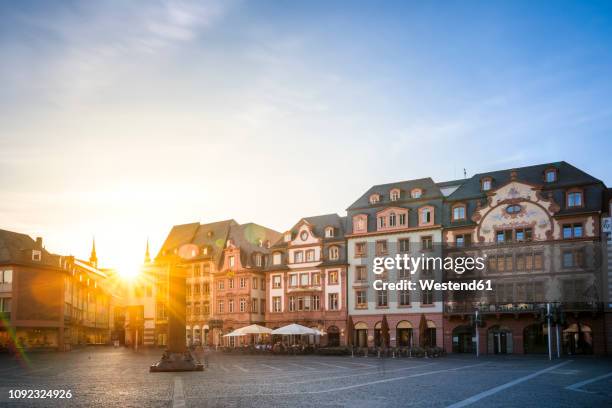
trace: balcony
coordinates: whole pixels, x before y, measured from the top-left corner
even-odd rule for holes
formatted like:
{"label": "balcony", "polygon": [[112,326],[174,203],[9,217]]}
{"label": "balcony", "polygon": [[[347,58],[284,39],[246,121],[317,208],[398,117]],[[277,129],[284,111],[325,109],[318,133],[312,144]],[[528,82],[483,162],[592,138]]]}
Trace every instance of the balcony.
{"label": "balcony", "polygon": [[12,282],[2,282],[4,283],[0,283],[0,293],[11,292],[12,292]]}

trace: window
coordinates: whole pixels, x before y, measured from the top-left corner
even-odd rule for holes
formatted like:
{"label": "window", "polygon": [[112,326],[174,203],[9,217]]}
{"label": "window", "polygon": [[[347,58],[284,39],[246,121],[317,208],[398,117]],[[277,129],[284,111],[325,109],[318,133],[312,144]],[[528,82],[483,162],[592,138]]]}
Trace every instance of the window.
{"label": "window", "polygon": [[200,265],[197,264],[193,266],[193,275],[196,277],[200,276]]}
{"label": "window", "polygon": [[309,277],[308,273],[303,273],[301,274],[300,275],[300,286],[308,286],[309,282]]}
{"label": "window", "polygon": [[245,312],[246,310],[246,299],[244,298],[240,298],[239,304],[240,310],[240,312]]}
{"label": "window", "polygon": [[224,313],[224,302],[223,300],[219,300],[218,303],[218,313]]}
{"label": "window", "polygon": [[281,253],[279,252],[275,252],[273,255],[273,264],[277,265],[281,264]]}
{"label": "window", "polygon": [[228,300],[228,312],[232,313],[233,311],[234,313],[234,301],[235,300],[232,299]]}
{"label": "window", "polygon": [[400,215],[399,213],[399,225],[401,226],[405,226],[406,224],[406,215],[405,213],[401,213]]}
{"label": "window", "polygon": [[312,285],[315,286],[319,286],[320,284],[320,273],[317,272],[312,274]]}
{"label": "window", "polygon": [[404,306],[409,306],[410,304],[410,290],[402,290],[400,291],[399,292],[399,305]]}
{"label": "window", "polygon": [[483,191],[487,191],[491,190],[492,182],[493,181],[489,178],[485,178],[481,180],[481,190]]}
{"label": "window", "polygon": [[313,250],[307,250],[306,253],[306,258],[307,262],[313,262],[315,259],[315,251]]}
{"label": "window", "polygon": [[388,253],[388,249],[387,240],[380,240],[376,241],[376,255],[378,256],[385,255]]}
{"label": "window", "polygon": [[273,306],[273,312],[281,312],[281,298],[280,296],[276,296],[272,298]]}
{"label": "window", "polygon": [[252,308],[251,312],[253,313],[257,313],[258,305],[258,299],[254,298],[253,300],[252,298]]}
{"label": "window", "polygon": [[284,242],[288,242],[291,241],[292,236],[291,232],[287,232],[286,234],[285,232],[284,238]]}
{"label": "window", "polygon": [[366,257],[367,255],[367,247],[365,242],[358,242],[356,243],[355,244],[355,257]]}
{"label": "window", "polygon": [[200,316],[200,312],[201,310],[200,305],[196,304],[194,308],[194,315],[196,316]]}
{"label": "window", "polygon": [[296,297],[292,296],[290,296],[289,299],[289,311],[292,312],[298,310],[298,304],[296,300]]}
{"label": "window", "polygon": [[276,289],[281,288],[281,276],[279,275],[274,275],[272,278],[273,288]]}
{"label": "window", "polygon": [[424,226],[433,224],[433,208],[429,207],[424,207],[419,209],[419,225]]}
{"label": "window", "polygon": [[421,292],[422,298],[422,304],[427,305],[433,304],[433,294],[432,290],[424,290]]}
{"label": "window", "polygon": [[0,271],[0,283],[12,283],[13,281],[13,271],[10,269],[8,269],[4,271]]}
{"label": "window", "polygon": [[395,227],[397,223],[397,219],[396,214],[392,212],[389,216],[389,226],[391,227]]}
{"label": "window", "polygon": [[456,247],[464,247],[465,245],[465,241],[466,235],[464,234],[459,234],[455,236],[455,243]]}
{"label": "window", "polygon": [[294,263],[302,263],[303,261],[303,252],[301,251],[295,251],[294,254]]}
{"label": "window", "polygon": [[331,284],[338,284],[338,271],[330,271],[328,277],[329,275],[328,283]]}
{"label": "window", "polygon": [[390,199],[391,201],[395,201],[399,200],[400,196],[400,190],[398,189],[392,189],[390,193]]}
{"label": "window", "polygon": [[547,169],[545,173],[545,181],[548,183],[556,182],[557,180],[557,171],[554,169]]}
{"label": "window", "polygon": [[421,198],[422,194],[422,190],[420,189],[415,189],[411,190],[411,198],[416,199]]}
{"label": "window", "polygon": [[381,290],[377,291],[377,306],[380,307],[387,307],[388,305],[388,295],[387,290]]}
{"label": "window", "polygon": [[496,240],[498,244],[509,243],[513,242],[513,230],[498,230],[496,234]]}
{"label": "window", "polygon": [[527,242],[532,241],[532,229],[530,228],[521,228],[515,230],[515,238],[517,242]]}
{"label": "window", "polygon": [[294,287],[298,286],[298,276],[297,274],[293,274],[291,275],[290,276],[290,286]]}
{"label": "window", "polygon": [[255,256],[255,264],[257,267],[261,267],[262,265],[262,255],[258,253]]}
{"label": "window", "polygon": [[369,199],[369,202],[372,204],[378,203],[380,199],[378,194],[372,194]]}
{"label": "window", "polygon": [[562,264],[564,268],[580,268],[584,266],[585,253],[583,249],[577,249],[573,250],[569,250],[563,251],[562,256]]}
{"label": "window", "polygon": [[514,204],[515,205],[510,205],[506,207],[506,213],[511,214],[517,214],[521,212],[522,208],[520,205]]}
{"label": "window", "polygon": [[328,296],[328,302],[329,310],[339,310],[338,297],[338,293],[330,293]]}
{"label": "window", "polygon": [[465,220],[465,209],[466,211],[465,205],[461,205],[454,207],[452,213],[452,220],[455,221],[461,220]]}
{"label": "window", "polygon": [[252,287],[253,289],[257,289],[258,283],[258,279],[255,277],[253,277],[252,280]]}
{"label": "window", "polygon": [[243,277],[242,276],[239,280],[240,288],[246,288],[247,284],[246,286],[247,278]]}
{"label": "window", "polygon": [[409,246],[410,240],[406,238],[404,239],[400,239],[398,240],[399,252],[409,252],[410,248],[410,244]]}
{"label": "window", "polygon": [[209,303],[204,303],[203,308],[203,314],[205,315],[209,315],[210,313],[210,307]]}
{"label": "window", "polygon": [[563,227],[563,239],[581,238],[583,235],[583,228],[582,224],[576,223],[578,224],[564,224]]}
{"label": "window", "polygon": [[201,293],[201,285],[197,284],[195,285],[194,286],[194,294],[196,295],[200,295]]}
{"label": "window", "polygon": [[235,266],[235,258],[233,255],[229,257],[229,268],[234,268]]}
{"label": "window", "polygon": [[42,253],[40,250],[32,250],[32,260],[35,261],[41,261]]}
{"label": "window", "polygon": [[353,217],[353,231],[354,233],[365,232],[367,231],[367,215],[362,214]]}
{"label": "window", "polygon": [[367,267],[364,265],[359,265],[361,266],[356,266],[355,272],[356,271],[355,277],[355,281],[358,282],[367,282]]}
{"label": "window", "polygon": [[383,229],[386,228],[386,217],[384,216],[380,216],[379,218],[378,216],[379,225],[379,229]]}
{"label": "window", "polygon": [[432,250],[433,248],[433,240],[431,236],[426,236],[421,238],[421,246],[422,250]]}
{"label": "window", "polygon": [[356,293],[356,305],[358,308],[362,308],[367,307],[367,297],[366,293],[368,293],[364,290],[357,290]]}
{"label": "window", "polygon": [[574,191],[575,192],[569,192],[567,195],[567,206],[571,208],[574,207],[582,207],[583,203],[583,201],[582,192],[578,192]]}
{"label": "window", "polygon": [[261,278],[260,283],[261,283],[260,288],[263,290],[265,290],[266,286],[265,278]]}
{"label": "window", "polygon": [[218,289],[220,290],[224,290],[224,280],[220,280],[219,282],[218,280]]}
{"label": "window", "polygon": [[335,246],[333,246],[329,248],[329,259],[332,260],[338,260],[339,258],[339,248]]}
{"label": "window", "polygon": [[312,298],[312,310],[320,310],[320,296],[318,295],[313,295]]}
{"label": "window", "polygon": [[234,287],[234,279],[232,278],[233,279],[229,279],[228,282],[228,287],[229,289],[233,289]]}
{"label": "window", "polygon": [[334,228],[332,227],[326,227],[325,232],[325,236],[326,238],[330,238],[334,237]]}
{"label": "window", "polygon": [[406,265],[402,268],[398,269],[398,278],[401,279],[410,279],[410,275],[411,276],[409,267]]}
{"label": "window", "polygon": [[260,313],[263,314],[264,314],[266,309],[265,306],[265,299],[261,299],[260,302]]}

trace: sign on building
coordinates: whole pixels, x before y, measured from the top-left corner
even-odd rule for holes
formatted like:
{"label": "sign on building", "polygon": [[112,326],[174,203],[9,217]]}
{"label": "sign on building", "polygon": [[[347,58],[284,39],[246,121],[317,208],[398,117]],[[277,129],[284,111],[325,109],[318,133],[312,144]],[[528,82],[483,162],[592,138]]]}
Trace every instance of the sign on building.
{"label": "sign on building", "polygon": [[612,217],[604,217],[606,218],[602,218],[602,232],[605,233],[612,233]]}

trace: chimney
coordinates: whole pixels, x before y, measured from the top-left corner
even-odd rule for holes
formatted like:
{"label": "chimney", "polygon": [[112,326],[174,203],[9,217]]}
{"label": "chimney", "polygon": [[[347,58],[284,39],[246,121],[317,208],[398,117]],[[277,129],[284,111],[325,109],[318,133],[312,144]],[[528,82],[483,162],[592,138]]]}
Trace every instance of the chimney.
{"label": "chimney", "polygon": [[42,237],[37,237],[36,240],[35,248],[39,250],[42,250],[42,244],[43,240]]}

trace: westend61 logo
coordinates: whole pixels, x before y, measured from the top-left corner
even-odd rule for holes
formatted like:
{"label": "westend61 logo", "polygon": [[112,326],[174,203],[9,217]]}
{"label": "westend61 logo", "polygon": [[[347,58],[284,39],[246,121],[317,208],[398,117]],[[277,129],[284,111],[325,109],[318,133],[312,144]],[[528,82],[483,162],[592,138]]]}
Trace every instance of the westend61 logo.
{"label": "westend61 logo", "polygon": [[[375,257],[373,260],[373,266],[372,270],[375,275],[381,275],[388,271],[394,270],[408,272],[414,276],[418,270],[422,273],[426,271],[452,271],[459,275],[461,275],[467,271],[482,271],[485,267],[485,263],[486,255],[482,257],[427,257],[423,254],[417,257],[397,254],[395,257]],[[476,280],[460,282],[438,282],[434,279],[419,279],[420,290],[436,290],[440,291],[449,290],[467,290],[471,291],[478,290],[492,290],[491,280]],[[382,279],[378,279],[373,282],[373,288],[376,290],[417,290],[416,282],[407,279],[403,279],[396,282],[386,282]]]}

